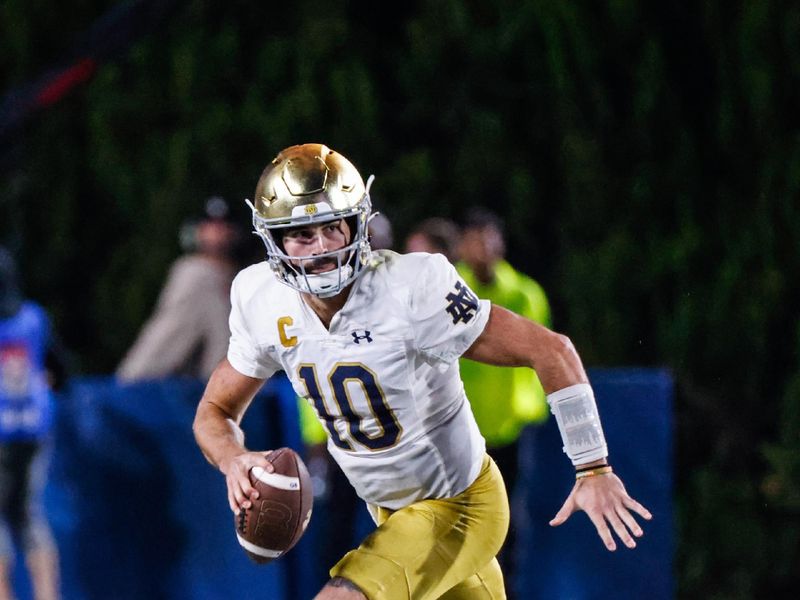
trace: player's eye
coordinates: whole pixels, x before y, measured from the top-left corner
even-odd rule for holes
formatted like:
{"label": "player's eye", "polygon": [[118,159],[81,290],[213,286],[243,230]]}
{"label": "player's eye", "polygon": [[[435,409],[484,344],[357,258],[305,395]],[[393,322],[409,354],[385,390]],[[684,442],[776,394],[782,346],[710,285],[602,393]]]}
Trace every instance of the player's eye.
{"label": "player's eye", "polygon": [[306,240],[313,237],[313,232],[308,229],[298,229],[287,232],[284,237],[291,240],[297,241],[301,241]]}

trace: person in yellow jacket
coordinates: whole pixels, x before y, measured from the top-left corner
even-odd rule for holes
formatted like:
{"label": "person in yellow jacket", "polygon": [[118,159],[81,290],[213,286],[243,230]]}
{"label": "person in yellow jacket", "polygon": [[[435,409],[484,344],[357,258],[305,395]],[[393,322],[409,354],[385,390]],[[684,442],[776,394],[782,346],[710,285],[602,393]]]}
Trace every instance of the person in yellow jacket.
{"label": "person in yellow jacket", "polygon": [[[460,369],[466,393],[479,428],[487,443],[487,450],[502,472],[510,498],[513,493],[518,477],[519,455],[518,444],[523,428],[527,425],[545,422],[549,413],[544,391],[535,372],[524,368],[501,368],[461,358]],[[550,307],[543,288],[531,278],[515,269],[504,259],[505,245],[501,220],[495,214],[483,209],[474,209],[467,213],[459,247],[460,259],[457,263],[457,270],[466,283],[477,295],[548,327],[551,323]],[[501,554],[498,558],[510,585],[512,580],[515,537],[512,525]],[[514,591],[509,588],[509,599]]]}

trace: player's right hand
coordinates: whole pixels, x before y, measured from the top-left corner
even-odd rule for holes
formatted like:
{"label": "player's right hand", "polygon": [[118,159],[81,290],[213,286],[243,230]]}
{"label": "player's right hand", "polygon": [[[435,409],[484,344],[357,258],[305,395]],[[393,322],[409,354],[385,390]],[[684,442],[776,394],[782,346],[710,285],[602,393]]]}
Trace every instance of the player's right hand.
{"label": "player's right hand", "polygon": [[576,481],[571,493],[555,517],[550,522],[551,527],[561,525],[577,510],[584,510],[596,528],[599,536],[609,551],[614,551],[617,547],[611,532],[613,530],[627,547],[631,549],[637,547],[634,537],[642,537],[643,531],[630,512],[634,512],[649,521],[653,515],[641,504],[629,496],[622,481],[612,472]]}
{"label": "player's right hand", "polygon": [[224,463],[220,463],[220,470],[225,473],[229,505],[234,514],[238,515],[242,509],[249,509],[252,505],[252,501],[258,498],[258,493],[251,484],[249,473],[255,467],[259,467],[270,473],[275,470],[268,458],[272,450],[259,452],[253,452],[249,451],[236,455]]}

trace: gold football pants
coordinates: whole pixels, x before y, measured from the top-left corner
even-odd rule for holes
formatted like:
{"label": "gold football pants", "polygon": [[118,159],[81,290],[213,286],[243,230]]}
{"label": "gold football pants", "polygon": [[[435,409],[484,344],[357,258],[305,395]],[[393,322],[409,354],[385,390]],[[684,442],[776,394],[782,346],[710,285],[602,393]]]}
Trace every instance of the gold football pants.
{"label": "gold football pants", "polygon": [[454,498],[422,500],[397,511],[372,507],[379,527],[356,549],[350,552],[330,570],[331,577],[344,577],[359,586],[369,600],[494,600],[506,598],[502,573],[495,557],[502,545],[509,526],[509,506],[502,475],[488,454],[484,459],[480,474],[470,487]]}

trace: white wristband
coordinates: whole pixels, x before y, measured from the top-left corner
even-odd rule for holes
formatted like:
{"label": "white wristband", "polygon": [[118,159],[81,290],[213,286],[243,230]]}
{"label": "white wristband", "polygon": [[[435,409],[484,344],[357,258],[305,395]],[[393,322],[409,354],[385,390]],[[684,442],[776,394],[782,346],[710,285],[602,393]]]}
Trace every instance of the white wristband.
{"label": "white wristband", "polygon": [[576,384],[547,395],[547,400],[552,413],[555,417],[564,443],[563,450],[575,465],[585,464],[608,456],[608,451],[591,386],[587,384]]}

